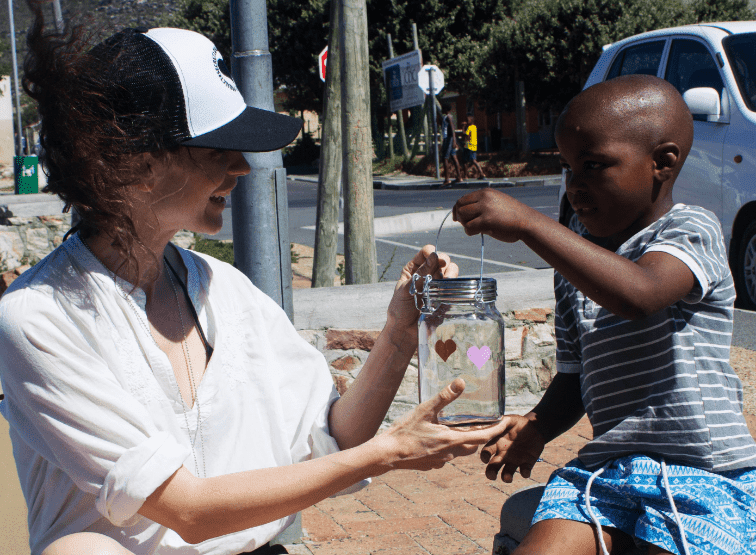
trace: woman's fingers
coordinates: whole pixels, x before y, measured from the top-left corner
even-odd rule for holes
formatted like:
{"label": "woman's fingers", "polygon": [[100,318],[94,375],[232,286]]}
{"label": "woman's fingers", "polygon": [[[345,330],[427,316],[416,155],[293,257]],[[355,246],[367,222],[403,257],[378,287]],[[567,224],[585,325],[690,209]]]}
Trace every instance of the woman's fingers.
{"label": "woman's fingers", "polygon": [[461,378],[457,378],[448,385],[434,397],[426,402],[426,407],[432,415],[434,423],[435,421],[436,423],[438,414],[443,408],[451,403],[461,395],[465,388],[465,381]]}

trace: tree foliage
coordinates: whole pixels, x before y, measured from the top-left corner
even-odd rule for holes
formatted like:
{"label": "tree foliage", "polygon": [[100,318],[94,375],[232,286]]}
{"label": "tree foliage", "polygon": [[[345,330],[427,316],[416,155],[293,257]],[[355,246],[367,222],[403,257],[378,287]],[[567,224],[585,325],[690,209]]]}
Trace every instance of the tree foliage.
{"label": "tree foliage", "polygon": [[693,12],[694,21],[700,23],[704,22],[727,21],[744,21],[754,19],[754,11],[749,5],[748,0],[696,0],[690,5]]}
{"label": "tree foliage", "polygon": [[505,21],[493,31],[485,52],[480,58],[478,70],[481,80],[480,94],[493,108],[512,109],[514,97],[514,82],[518,79],[524,81],[527,101],[541,106],[560,108],[582,88],[605,45],[642,32],[699,22],[753,19],[754,15],[746,0],[697,0],[688,5],[679,0],[660,2],[656,0],[537,0],[523,6],[513,18]]}
{"label": "tree foliage", "polygon": [[[395,57],[413,49],[412,22],[416,23],[424,62],[437,64],[445,73],[448,85],[462,92],[474,94],[482,84],[474,62],[479,57],[495,23],[504,21],[523,0],[367,0],[370,67],[371,109],[385,114],[385,95],[381,63],[389,58],[387,34],[392,35]],[[267,0],[269,45],[273,61],[274,86],[285,88],[289,108],[321,111],[323,86],[317,72],[316,57],[327,43],[329,24],[329,0]],[[231,49],[228,0],[184,0],[182,7],[169,23],[174,26],[196,30],[211,38],[225,56]]]}
{"label": "tree foliage", "polygon": [[512,18],[495,30],[479,65],[484,82],[482,94],[492,106],[511,110],[515,80],[524,80],[527,101],[544,107],[560,107],[580,91],[602,51],[603,46],[641,32],[693,22],[692,13],[678,0],[662,2],[655,0],[539,0],[527,4]]}

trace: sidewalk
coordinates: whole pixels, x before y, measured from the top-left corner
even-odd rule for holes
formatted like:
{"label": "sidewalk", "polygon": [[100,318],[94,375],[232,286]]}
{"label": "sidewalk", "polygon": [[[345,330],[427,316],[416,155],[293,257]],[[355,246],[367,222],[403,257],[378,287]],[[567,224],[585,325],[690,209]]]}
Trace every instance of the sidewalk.
{"label": "sidewalk", "polygon": [[531,477],[527,480],[517,475],[511,485],[500,480],[490,481],[483,475],[484,466],[477,455],[456,459],[441,469],[427,472],[411,471],[393,471],[373,480],[372,484],[358,493],[325,500],[302,512],[302,524],[306,535],[303,544],[287,546],[291,553],[306,555],[491,555],[494,537],[499,531],[502,506],[509,496],[522,488],[545,482],[552,471],[575,457],[578,450],[591,436],[590,425],[585,417],[571,430],[547,446]]}
{"label": "sidewalk", "polygon": [[[546,175],[542,176],[503,178],[469,179],[460,183],[453,183],[448,189],[475,189],[489,187],[501,188],[527,186],[559,186],[561,181],[561,175]],[[404,190],[418,190],[441,189],[442,179],[420,176],[404,175],[400,176],[373,176],[373,189]],[[288,178],[292,180],[317,183],[318,175],[305,175],[289,174]]]}
{"label": "sidewalk", "polygon": [[[441,469],[426,472],[401,470],[388,473],[373,480],[371,485],[357,493],[325,500],[302,512],[303,543],[286,546],[294,555],[491,555],[495,535],[499,532],[502,506],[511,495],[522,488],[546,482],[552,471],[574,458],[579,450],[591,437],[591,426],[585,417],[574,427],[548,445],[529,479],[516,475],[512,484],[506,484],[499,479],[490,482],[484,475],[484,466],[477,455],[456,459]],[[748,390],[756,384],[756,352],[735,348],[733,364]],[[529,524],[526,514],[510,514],[505,520],[508,534],[519,539]],[[747,407],[747,421],[752,434],[756,434],[756,413]],[[744,359],[739,366],[736,359]]]}

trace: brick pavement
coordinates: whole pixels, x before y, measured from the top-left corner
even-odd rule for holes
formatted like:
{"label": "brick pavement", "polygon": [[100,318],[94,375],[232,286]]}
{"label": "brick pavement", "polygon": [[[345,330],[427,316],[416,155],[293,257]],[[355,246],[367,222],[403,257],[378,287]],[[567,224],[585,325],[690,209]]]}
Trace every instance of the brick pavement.
{"label": "brick pavement", "polygon": [[440,469],[426,472],[414,471],[393,471],[375,479],[371,485],[356,493],[325,500],[302,512],[302,523],[305,534],[304,543],[288,547],[293,554],[302,555],[491,555],[494,535],[499,531],[499,519],[502,505],[511,494],[526,486],[545,482],[553,470],[574,458],[578,450],[591,436],[590,424],[585,417],[575,427],[549,444],[528,480],[517,475],[512,484],[489,480],[483,475],[484,466],[476,455],[455,460]]}

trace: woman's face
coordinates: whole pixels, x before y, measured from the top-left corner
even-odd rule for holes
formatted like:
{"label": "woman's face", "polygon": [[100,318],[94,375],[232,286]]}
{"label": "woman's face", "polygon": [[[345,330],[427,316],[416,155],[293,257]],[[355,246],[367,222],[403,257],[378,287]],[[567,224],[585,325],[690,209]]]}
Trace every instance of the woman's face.
{"label": "woman's face", "polygon": [[176,231],[184,229],[199,233],[214,234],[222,229],[222,216],[225,205],[225,197],[234,189],[238,177],[250,173],[250,168],[241,152],[187,147],[183,147],[175,154],[153,164],[154,181],[149,192],[149,201],[151,210],[158,220],[162,231]]}

